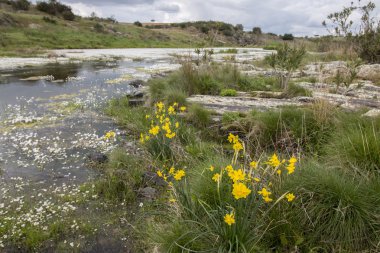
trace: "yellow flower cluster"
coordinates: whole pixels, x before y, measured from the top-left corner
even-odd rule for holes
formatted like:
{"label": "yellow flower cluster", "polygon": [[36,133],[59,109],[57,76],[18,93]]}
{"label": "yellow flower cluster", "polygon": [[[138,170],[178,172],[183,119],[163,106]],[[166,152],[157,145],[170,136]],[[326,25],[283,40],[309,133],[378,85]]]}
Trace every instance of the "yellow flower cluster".
{"label": "yellow flower cluster", "polygon": [[181,181],[186,175],[186,174],[185,170],[181,169],[177,170],[173,167],[172,167],[166,172],[163,170],[159,170],[157,171],[157,175],[162,178],[163,178],[167,183],[169,178],[172,178],[177,181]]}
{"label": "yellow flower cluster", "polygon": [[159,102],[155,104],[155,115],[146,115],[145,118],[151,120],[151,126],[147,134],[141,133],[140,136],[140,143],[144,143],[152,138],[162,138],[173,139],[177,135],[176,131],[180,126],[179,122],[177,122],[175,116],[178,110],[182,112],[186,111],[186,106],[179,107],[178,103],[174,103],[167,108],[163,102]]}
{"label": "yellow flower cluster", "polygon": [[105,141],[106,140],[112,139],[116,137],[116,133],[114,131],[110,131],[106,133],[104,137]]}
{"label": "yellow flower cluster", "polygon": [[[234,167],[238,162],[238,154],[242,149],[244,153],[244,144],[240,141],[239,136],[229,133],[228,140],[233,146],[235,153],[231,164],[219,170],[215,173],[216,168],[211,165],[208,169],[208,171],[212,172],[212,180],[218,183],[218,188],[222,183],[227,182],[222,178],[225,173],[227,177],[232,189],[231,193],[234,199],[238,200],[241,199],[247,199],[253,190],[260,196],[265,203],[273,202],[274,199],[273,194],[270,189],[274,183],[281,184],[281,175],[282,170],[286,170],[288,175],[293,174],[296,168],[297,158],[293,155],[289,160],[281,159],[277,154],[273,154],[267,161],[261,162],[253,160],[249,162],[245,161],[241,167],[235,169]],[[235,211],[224,215],[224,222],[230,226],[235,223]],[[281,196],[280,199],[285,198],[288,202],[292,202],[297,197],[292,193],[288,192]],[[249,164],[248,168],[244,168],[244,164]],[[271,179],[274,180],[272,185]],[[243,159],[247,156],[242,156]],[[280,175],[280,177],[275,175]]]}
{"label": "yellow flower cluster", "polygon": [[239,136],[237,135],[233,135],[231,132],[228,137],[228,141],[233,144],[233,148],[236,153],[240,151],[241,150],[243,150],[243,145],[241,141],[240,143]]}

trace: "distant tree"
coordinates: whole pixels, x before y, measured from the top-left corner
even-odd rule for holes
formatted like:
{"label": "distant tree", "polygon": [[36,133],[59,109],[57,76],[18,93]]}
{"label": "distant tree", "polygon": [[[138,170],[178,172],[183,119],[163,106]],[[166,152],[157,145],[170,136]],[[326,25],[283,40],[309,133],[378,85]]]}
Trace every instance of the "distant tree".
{"label": "distant tree", "polygon": [[75,15],[71,10],[70,8],[70,10],[66,10],[61,13],[63,18],[66,20],[73,21],[75,19]]}
{"label": "distant tree", "polygon": [[155,19],[151,19],[151,22],[154,23],[155,21]]}
{"label": "distant tree", "polygon": [[96,20],[98,18],[96,13],[95,12],[91,12],[90,17],[91,20]]}
{"label": "distant tree", "polygon": [[115,24],[118,23],[118,22],[115,17],[116,16],[112,15],[111,16],[107,18],[107,22],[108,21]]}
{"label": "distant tree", "polygon": [[288,41],[294,40],[294,36],[291,34],[286,34],[288,33],[284,34],[281,38],[283,39],[281,40]]}
{"label": "distant tree", "polygon": [[143,26],[141,22],[137,21],[135,21],[134,24],[135,26],[142,27]]}
{"label": "distant tree", "polygon": [[11,4],[13,8],[13,9],[18,10],[29,10],[30,6],[31,3],[29,1],[25,0],[13,0],[12,2],[11,0]]}
{"label": "distant tree", "polygon": [[235,27],[235,29],[239,31],[243,31],[244,29],[243,25],[241,24],[237,24]]}
{"label": "distant tree", "polygon": [[57,16],[62,15],[63,18],[67,20],[74,20],[75,16],[70,6],[61,3],[56,0],[50,0],[47,2],[43,1],[39,2],[37,2],[36,8],[40,11],[53,15]]}
{"label": "distant tree", "polygon": [[261,35],[262,33],[262,31],[260,27],[253,27],[252,32],[253,34],[257,35]]}

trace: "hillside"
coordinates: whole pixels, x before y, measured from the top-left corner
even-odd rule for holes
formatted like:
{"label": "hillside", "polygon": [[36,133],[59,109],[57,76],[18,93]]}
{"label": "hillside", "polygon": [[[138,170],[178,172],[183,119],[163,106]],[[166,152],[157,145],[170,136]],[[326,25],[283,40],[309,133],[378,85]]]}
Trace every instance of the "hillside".
{"label": "hillside", "polygon": [[[249,38],[248,33],[237,30],[231,25],[220,22],[202,22],[206,24],[210,23],[223,27],[218,30],[205,31],[203,26],[201,30],[199,27],[180,24],[172,24],[168,27],[150,27],[139,26],[129,23],[119,23],[109,19],[97,18],[82,18],[77,16],[71,21],[39,11],[33,6],[27,11],[14,11],[11,6],[5,3],[0,3],[0,55],[5,56],[10,56],[17,55],[26,56],[38,54],[45,49],[95,48],[128,48],[151,47],[195,47],[218,46],[231,46],[246,45],[253,40]],[[229,30],[221,30],[225,28]]]}

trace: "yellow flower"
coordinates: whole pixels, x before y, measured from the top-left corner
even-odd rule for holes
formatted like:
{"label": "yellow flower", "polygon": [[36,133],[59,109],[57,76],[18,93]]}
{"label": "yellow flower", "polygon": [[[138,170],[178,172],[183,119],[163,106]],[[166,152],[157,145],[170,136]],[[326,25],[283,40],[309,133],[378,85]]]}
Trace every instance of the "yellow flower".
{"label": "yellow flower", "polygon": [[178,181],[180,181],[186,174],[184,170],[178,170],[174,175],[174,179]]}
{"label": "yellow flower", "polygon": [[288,193],[286,196],[286,197],[288,201],[288,202],[292,202],[295,198],[295,195],[291,193]]}
{"label": "yellow flower", "polygon": [[175,125],[175,126],[178,130],[179,127],[179,124],[180,123],[176,122]]}
{"label": "yellow flower", "polygon": [[228,140],[230,143],[236,143],[239,141],[239,137],[237,134],[236,136],[231,133],[229,133]]}
{"label": "yellow flower", "polygon": [[230,170],[228,173],[228,175],[233,182],[242,181],[246,180],[245,179],[245,174],[242,169],[238,169],[240,170]]}
{"label": "yellow flower", "polygon": [[260,182],[261,180],[259,178],[255,177],[254,179],[256,182]]}
{"label": "yellow flower", "polygon": [[237,152],[243,149],[243,147],[242,143],[238,141],[239,142],[234,143],[233,148],[235,151],[236,152]]}
{"label": "yellow flower", "polygon": [[177,107],[178,105],[177,101],[176,103],[175,101],[173,104],[173,107]]}
{"label": "yellow flower", "polygon": [[212,164],[209,168],[209,169],[211,172],[215,170],[213,169],[215,169],[213,165]]}
{"label": "yellow flower", "polygon": [[173,167],[171,167],[169,171],[169,174],[174,174],[175,172],[175,168]]}
{"label": "yellow flower", "polygon": [[176,133],[172,132],[174,133],[167,133],[166,136],[167,138],[171,139],[175,137],[176,135]]}
{"label": "yellow flower", "polygon": [[251,192],[251,191],[245,184],[241,183],[234,183],[232,193],[235,199],[246,198]]}
{"label": "yellow flower", "polygon": [[290,174],[294,173],[295,169],[295,165],[292,163],[290,164],[286,167],[286,168],[288,172],[288,174]]}
{"label": "yellow flower", "polygon": [[145,143],[145,139],[144,134],[141,133],[140,136],[140,141],[141,143]]}
{"label": "yellow flower", "polygon": [[260,191],[257,192],[264,197],[264,198],[269,196],[270,194],[271,196],[271,192],[269,192],[265,187]]}
{"label": "yellow flower", "polygon": [[175,203],[176,201],[174,198],[170,198],[169,201],[171,203]]}
{"label": "yellow flower", "polygon": [[116,134],[114,131],[110,131],[106,133],[104,137],[104,139],[108,140],[112,138],[115,138]]}
{"label": "yellow flower", "polygon": [[158,102],[156,105],[160,112],[164,107],[164,104],[162,102]]}
{"label": "yellow flower", "polygon": [[258,162],[254,161],[253,160],[250,164],[250,168],[251,167],[255,169],[257,169],[258,165]]}
{"label": "yellow flower", "polygon": [[153,127],[149,130],[150,131],[148,132],[154,136],[158,134],[160,130],[160,127],[159,126],[155,126]]}
{"label": "yellow flower", "polygon": [[150,115],[145,115],[145,118],[148,119],[150,118]]}
{"label": "yellow flower", "polygon": [[185,106],[181,106],[180,109],[181,113],[182,112],[186,111],[186,107]]}
{"label": "yellow flower", "polygon": [[168,111],[169,115],[171,115],[175,113],[175,110],[173,106],[169,106]]}
{"label": "yellow flower", "polygon": [[279,175],[281,175],[282,171],[279,169],[275,172]]}
{"label": "yellow flower", "polygon": [[233,165],[229,165],[227,166],[226,166],[225,170],[228,172],[232,171],[233,170],[234,170],[232,166]]}
{"label": "yellow flower", "polygon": [[157,174],[159,177],[163,177],[163,173],[159,170],[158,169]]}
{"label": "yellow flower", "polygon": [[235,223],[235,218],[233,213],[229,213],[231,214],[226,214],[224,217],[224,222],[226,223],[230,226]]}
{"label": "yellow flower", "polygon": [[297,162],[297,158],[293,156],[289,159],[289,163],[296,163]]}
{"label": "yellow flower", "polygon": [[220,174],[218,173],[217,173],[213,175],[212,179],[213,181],[218,182],[220,178]]}
{"label": "yellow flower", "polygon": [[276,154],[273,154],[272,156],[266,164],[267,164],[274,167],[279,167],[277,166],[281,165],[281,163],[278,158]]}
{"label": "yellow flower", "polygon": [[272,199],[271,198],[267,196],[268,197],[263,197],[264,201],[267,203],[271,202],[274,200]]}

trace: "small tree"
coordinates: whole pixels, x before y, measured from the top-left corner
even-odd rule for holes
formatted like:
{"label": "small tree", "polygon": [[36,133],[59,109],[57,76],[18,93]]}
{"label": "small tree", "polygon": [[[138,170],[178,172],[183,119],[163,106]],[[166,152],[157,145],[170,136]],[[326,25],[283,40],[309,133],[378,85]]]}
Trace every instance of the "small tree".
{"label": "small tree", "polygon": [[29,10],[30,6],[30,2],[26,0],[15,0],[11,2],[11,4],[13,8],[13,9],[18,10]]}
{"label": "small tree", "polygon": [[262,31],[260,27],[255,27],[252,29],[252,33],[256,35],[261,35],[262,33]]}
{"label": "small tree", "polygon": [[294,40],[294,36],[291,34],[285,34],[282,36],[282,40],[286,41],[290,41]]}
{"label": "small tree", "polygon": [[300,67],[303,59],[306,53],[304,45],[299,48],[295,46],[291,47],[287,44],[285,42],[282,46],[278,47],[277,52],[270,55],[265,58],[269,65],[273,68],[280,79],[281,85],[282,88],[287,89],[288,87],[288,83],[291,77],[292,73]]}
{"label": "small tree", "polygon": [[142,27],[143,26],[141,22],[137,21],[135,21],[134,24],[135,26]]}

